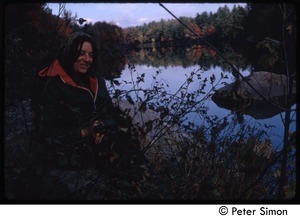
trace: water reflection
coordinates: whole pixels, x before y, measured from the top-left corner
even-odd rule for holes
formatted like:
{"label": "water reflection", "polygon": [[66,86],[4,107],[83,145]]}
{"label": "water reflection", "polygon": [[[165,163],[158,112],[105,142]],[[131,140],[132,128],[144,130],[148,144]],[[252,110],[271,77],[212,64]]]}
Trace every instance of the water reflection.
{"label": "water reflection", "polygon": [[[182,84],[187,79],[187,75],[201,69],[201,81],[195,80],[189,85],[189,92],[193,92],[199,89],[199,85],[205,80],[209,80],[213,75],[216,81],[221,80],[221,74],[226,77],[222,79],[223,84],[219,84],[215,89],[222,87],[225,83],[231,83],[234,79],[230,72],[230,68],[221,60],[217,57],[213,51],[203,47],[196,47],[192,48],[165,48],[140,49],[132,51],[128,51],[121,56],[117,56],[120,63],[115,71],[119,71],[112,78],[120,82],[125,81],[127,82],[115,87],[121,90],[128,90],[132,89],[140,74],[144,74],[143,82],[139,86],[143,89],[147,89],[153,87],[153,78],[159,70],[161,72],[155,80],[168,84],[167,91],[171,93],[176,93]],[[252,121],[252,124],[262,123],[262,127],[272,127],[270,137],[274,146],[282,145],[283,126],[280,111],[264,102],[257,102],[246,107],[242,105],[238,105],[226,102],[214,101],[208,99],[204,102],[209,108],[207,112],[209,116],[216,116],[221,119],[233,113],[238,116],[247,121]],[[189,119],[200,124],[204,124],[203,117],[194,115]],[[208,83],[204,90],[205,92],[209,92],[213,85]],[[133,73],[128,67],[128,63],[135,66]],[[241,72],[245,77],[249,72],[245,70]],[[103,65],[108,64],[104,62]],[[137,74],[134,76],[131,74]]]}
{"label": "water reflection", "polygon": [[[271,118],[283,112],[286,107],[285,104],[279,104],[280,109],[276,107],[268,102],[264,100],[252,102],[252,103],[228,101],[216,98],[213,97],[212,100],[216,103],[218,107],[223,108],[234,111],[238,114],[241,115],[248,115],[258,120],[264,119]],[[287,109],[291,107],[292,105],[287,108]]]}
{"label": "water reflection", "polygon": [[[213,68],[218,66],[224,71],[230,71],[231,67],[226,64],[223,59],[218,56],[215,50],[207,46],[203,45],[195,45],[192,47],[187,48],[183,47],[170,47],[166,48],[162,47],[157,48],[139,49],[132,50],[125,53],[126,58],[132,63],[138,65],[145,65],[155,67],[157,68],[162,67],[166,68],[179,66],[185,68],[197,65],[207,69]],[[230,59],[229,56],[230,61],[236,66],[241,69],[245,69],[245,63],[239,62],[239,59]]]}
{"label": "water reflection", "polygon": [[[110,49],[105,47],[98,51],[99,55],[97,60],[98,62],[98,69],[107,79],[111,79],[120,77],[127,64],[142,65],[158,68],[165,67],[163,68],[177,67],[188,68],[196,65],[204,69],[209,69],[219,67],[224,72],[231,72],[231,68],[222,58],[218,56],[215,50],[205,45],[195,45],[189,48],[181,47],[157,47],[159,48],[154,47],[145,49],[139,48],[135,48],[130,50],[118,48]],[[242,71],[247,70],[250,65],[240,57],[238,58],[229,52],[224,54],[230,62]]]}

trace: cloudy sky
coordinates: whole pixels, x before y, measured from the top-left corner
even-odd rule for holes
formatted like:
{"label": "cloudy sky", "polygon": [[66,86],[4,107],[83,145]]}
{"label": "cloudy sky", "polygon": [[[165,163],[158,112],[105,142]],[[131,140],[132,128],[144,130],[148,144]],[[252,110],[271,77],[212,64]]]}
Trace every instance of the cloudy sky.
{"label": "cloudy sky", "polygon": [[[157,3],[87,3],[67,3],[65,7],[67,11],[71,11],[73,16],[77,15],[78,18],[83,18],[92,23],[100,21],[112,22],[119,26],[124,28],[124,27],[140,25],[153,21],[158,21],[162,19],[167,20],[173,18],[166,10]],[[200,14],[205,11],[210,12],[217,12],[218,8],[227,5],[231,10],[234,5],[238,5],[245,6],[245,4],[234,4],[224,3],[220,4],[212,3],[166,3],[162,4],[167,8],[174,14],[178,17],[183,16],[194,17],[198,13]],[[49,3],[48,5],[54,15],[58,14],[59,3]]]}

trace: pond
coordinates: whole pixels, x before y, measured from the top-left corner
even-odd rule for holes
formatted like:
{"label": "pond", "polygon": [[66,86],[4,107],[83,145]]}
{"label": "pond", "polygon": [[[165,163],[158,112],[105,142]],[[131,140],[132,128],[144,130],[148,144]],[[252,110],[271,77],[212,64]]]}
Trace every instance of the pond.
{"label": "pond", "polygon": [[[187,79],[194,73],[194,76],[188,85],[187,91],[191,93],[196,91],[202,89],[203,93],[199,94],[196,99],[201,101],[201,106],[206,108],[207,116],[214,118],[218,118],[214,121],[222,121],[226,118],[232,122],[236,116],[242,125],[236,127],[234,131],[238,132],[240,128],[246,125],[252,127],[252,130],[257,129],[264,131],[264,137],[270,139],[274,149],[278,150],[282,149],[283,144],[284,124],[283,126],[284,113],[272,112],[272,106],[269,110],[264,103],[253,112],[248,114],[238,115],[231,109],[219,107],[211,98],[209,94],[213,94],[216,89],[220,88],[226,84],[234,81],[234,77],[229,70],[219,65],[210,57],[202,62],[197,59],[193,58],[194,51],[188,49],[175,53],[165,53],[156,50],[148,52],[141,50],[133,54],[128,54],[127,58],[130,65],[125,65],[120,76],[117,80],[120,85],[115,86],[115,89],[125,90],[152,89],[154,85],[163,86],[166,93],[180,95],[179,89],[186,84]],[[192,112],[185,115],[187,118],[186,122],[192,122],[199,126],[204,126],[208,129],[212,127],[212,124],[207,122],[200,113]],[[141,98],[145,98],[142,92],[138,93],[134,92],[133,99]],[[246,69],[240,69],[244,77],[251,73]],[[291,126],[291,131],[296,131],[296,124],[293,122]],[[202,87],[204,80],[207,80],[206,86]],[[264,113],[262,109],[266,109],[268,113]],[[294,120],[296,119],[294,114]]]}

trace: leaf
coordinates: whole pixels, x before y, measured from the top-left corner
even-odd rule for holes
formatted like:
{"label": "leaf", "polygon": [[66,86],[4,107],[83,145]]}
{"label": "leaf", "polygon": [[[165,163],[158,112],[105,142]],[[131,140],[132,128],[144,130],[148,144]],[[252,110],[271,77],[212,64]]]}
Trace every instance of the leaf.
{"label": "leaf", "polygon": [[124,128],[119,128],[119,130],[123,132],[127,132],[128,130],[128,128],[122,127]]}
{"label": "leaf", "polygon": [[211,84],[213,84],[215,80],[216,79],[214,73],[210,78]]}
{"label": "leaf", "polygon": [[293,26],[292,25],[288,25],[286,28],[287,32],[290,34],[292,34],[293,28]]}
{"label": "leaf", "polygon": [[139,108],[139,111],[144,112],[147,110],[147,100],[146,100],[142,102]]}
{"label": "leaf", "polygon": [[121,84],[118,80],[114,80],[113,83],[118,86],[122,85]]}
{"label": "leaf", "polygon": [[149,121],[145,123],[146,128],[146,132],[148,132],[152,130],[153,126],[154,119],[153,121]]}
{"label": "leaf", "polygon": [[126,98],[129,103],[133,105],[134,105],[134,101],[132,99],[130,95],[126,94]]}

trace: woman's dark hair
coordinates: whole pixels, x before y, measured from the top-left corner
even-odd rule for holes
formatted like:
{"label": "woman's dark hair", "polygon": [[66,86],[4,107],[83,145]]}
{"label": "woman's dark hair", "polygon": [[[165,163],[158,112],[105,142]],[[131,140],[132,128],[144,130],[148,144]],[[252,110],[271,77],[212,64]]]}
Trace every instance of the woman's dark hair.
{"label": "woman's dark hair", "polygon": [[93,62],[88,72],[90,74],[96,71],[97,65],[97,48],[95,43],[91,36],[83,32],[76,32],[72,34],[66,44],[62,49],[58,57],[58,59],[63,68],[65,69],[68,74],[72,74],[74,73],[73,66],[74,62],[76,61],[80,54],[80,48],[82,48],[83,43],[86,42],[90,42],[92,46],[93,50]]}

